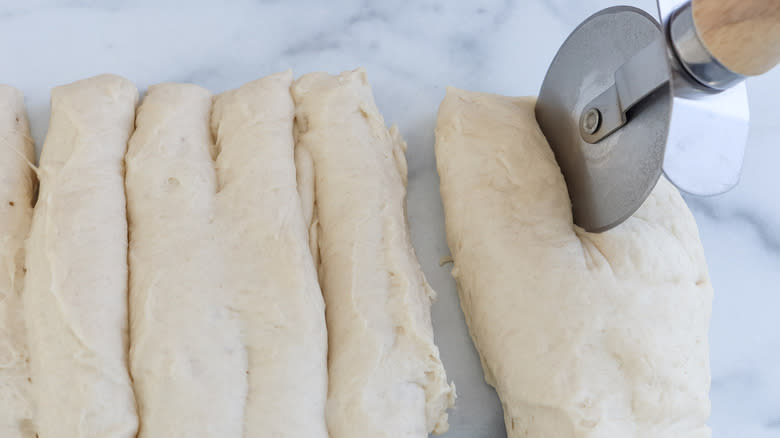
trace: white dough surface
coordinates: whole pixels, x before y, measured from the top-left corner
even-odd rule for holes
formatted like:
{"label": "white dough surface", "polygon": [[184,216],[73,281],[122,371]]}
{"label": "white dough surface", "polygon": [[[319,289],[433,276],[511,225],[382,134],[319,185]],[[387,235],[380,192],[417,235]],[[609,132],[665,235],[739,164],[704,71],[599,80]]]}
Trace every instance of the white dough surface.
{"label": "white dough surface", "polygon": [[135,132],[128,147],[126,180],[130,231],[130,295],[131,339],[130,362],[141,419],[139,438],[237,438],[242,437],[244,409],[247,390],[247,357],[241,338],[238,311],[233,309],[226,257],[214,227],[217,181],[212,157],[216,151],[209,127],[212,104],[211,92],[191,84],[163,83],[150,87],[138,110]]}
{"label": "white dough surface", "polygon": [[335,76],[319,72],[305,75],[294,83],[292,92],[296,105],[296,161],[305,217],[310,225],[312,249],[319,263],[319,277],[325,300],[329,345],[329,388],[326,412],[330,438],[418,438],[448,430],[447,409],[452,406],[455,396],[454,387],[448,383],[433,337],[430,307],[435,294],[426,281],[411,244],[405,207],[407,169],[405,155],[406,145],[395,128],[388,131],[374,101],[364,70],[360,69]]}
{"label": "white dough surface", "polygon": [[24,282],[24,243],[28,233],[32,217],[32,205],[36,180],[32,166],[34,159],[34,150],[22,93],[10,86],[0,85],[0,438],[34,438],[35,432],[32,421],[32,389],[26,331],[24,323],[22,294]]}
{"label": "white dough surface", "polygon": [[327,393],[327,336],[324,304],[308,242],[308,235],[296,182],[293,131],[294,106],[290,91],[292,72],[286,71],[253,81],[216,97],[211,118],[211,127],[217,149],[216,169],[218,186],[216,219],[219,239],[226,247],[227,284],[234,298],[233,308],[237,310],[241,322],[243,343],[247,350],[248,364],[247,376],[248,386],[244,424],[244,437],[305,438],[328,438],[325,420],[325,404]]}
{"label": "white dough surface", "polygon": [[30,352],[36,427],[40,438],[135,438],[138,421],[128,368],[128,308],[127,231],[123,162],[128,139],[132,132],[138,92],[129,80],[113,75],[101,75],[54,88],[51,97],[51,118],[38,169],[40,187],[29,238],[26,245],[26,274],[23,300]]}
{"label": "white dough surface", "polygon": [[680,194],[664,178],[634,216],[619,226],[602,234],[587,233],[572,224],[571,208],[564,180],[534,117],[535,100],[468,92],[450,88],[439,110],[436,132],[436,156],[446,220],[447,241],[454,261],[453,270],[468,328],[481,357],[486,381],[496,388],[502,404],[509,438],[710,437],[708,426],[710,377],[707,334],[713,294],[696,225]]}

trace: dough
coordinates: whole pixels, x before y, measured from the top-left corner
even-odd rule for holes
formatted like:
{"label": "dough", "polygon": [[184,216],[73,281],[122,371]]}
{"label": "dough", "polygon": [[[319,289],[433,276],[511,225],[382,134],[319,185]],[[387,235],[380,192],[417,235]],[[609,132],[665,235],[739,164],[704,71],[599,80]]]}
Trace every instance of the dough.
{"label": "dough", "polygon": [[319,73],[308,74],[296,81],[292,89],[296,105],[297,157],[306,217],[315,223],[318,243],[311,246],[319,255],[320,280],[325,299],[329,342],[329,389],[326,413],[330,438],[427,437],[428,432],[442,433],[448,428],[446,410],[454,401],[454,387],[448,384],[433,337],[429,310],[435,292],[427,284],[411,245],[405,212],[406,165],[404,156],[405,144],[394,127],[389,133],[374,103],[364,70],[357,70],[336,76]]}
{"label": "dough", "polygon": [[664,178],[633,218],[603,234],[590,234],[573,225],[566,186],[552,153],[534,119],[534,99],[504,97],[450,89],[439,110],[436,132],[436,155],[445,212],[447,237],[454,261],[453,271],[469,330],[481,357],[486,380],[496,388],[503,405],[508,437],[602,438],[613,437],[708,437],[709,381],[707,329],[711,310],[712,291],[696,225],[679,193]]}
{"label": "dough", "polygon": [[39,169],[40,191],[27,244],[24,307],[29,342],[37,428],[40,437],[96,438],[135,437],[138,419],[127,367],[128,334],[127,327],[127,230],[123,176],[123,158],[133,126],[137,91],[132,83],[118,76],[102,75],[52,89],[50,128],[43,146]]}
{"label": "dough", "polygon": [[325,420],[325,403],[327,392],[327,336],[323,301],[314,264],[309,252],[307,231],[296,185],[296,172],[293,157],[293,123],[294,107],[289,88],[293,79],[290,71],[262,78],[216,97],[211,124],[218,151],[216,163],[218,184],[217,215],[221,242],[227,245],[228,285],[236,300],[234,306],[241,318],[243,339],[248,355],[248,396],[246,401],[244,437],[328,438]]}
{"label": "dough", "polygon": [[239,310],[231,307],[231,292],[223,248],[213,228],[217,183],[212,159],[216,149],[208,129],[213,97],[207,90],[188,84],[161,84],[150,87],[138,111],[136,130],[128,145],[126,182],[130,231],[130,294],[131,340],[130,363],[141,419],[139,438],[211,437],[218,438],[241,437],[247,386],[246,353],[240,339]]}
{"label": "dough", "polygon": [[35,178],[31,165],[35,158],[22,93],[10,86],[0,85],[0,436],[4,438],[32,438],[36,435],[32,423],[31,383],[22,304],[22,290],[24,282],[24,242],[30,226]]}

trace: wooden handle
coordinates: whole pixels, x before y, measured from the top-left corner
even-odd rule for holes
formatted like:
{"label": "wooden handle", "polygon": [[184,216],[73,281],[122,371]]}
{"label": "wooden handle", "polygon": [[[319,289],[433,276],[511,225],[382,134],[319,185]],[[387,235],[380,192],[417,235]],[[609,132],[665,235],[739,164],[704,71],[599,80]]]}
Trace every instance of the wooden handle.
{"label": "wooden handle", "polygon": [[749,76],[764,74],[780,62],[780,0],[692,0],[692,9],[694,21],[699,36],[712,55],[720,62],[734,72]]}

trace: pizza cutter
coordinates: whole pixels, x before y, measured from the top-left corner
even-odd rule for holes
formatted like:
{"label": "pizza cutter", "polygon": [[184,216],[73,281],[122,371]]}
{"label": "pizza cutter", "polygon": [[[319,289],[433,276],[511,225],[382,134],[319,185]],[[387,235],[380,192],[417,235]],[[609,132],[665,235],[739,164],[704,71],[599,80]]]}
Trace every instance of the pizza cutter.
{"label": "pizza cutter", "polygon": [[601,232],[620,224],[638,209],[653,189],[662,173],[682,191],[704,196],[722,193],[734,187],[739,179],[748,131],[749,112],[744,78],[768,71],[780,61],[780,0],[658,0],[660,22],[643,10],[626,6],[611,7],[594,14],[576,28],[559,49],[546,74],[535,109],[537,121],[549,142],[566,181],[572,203],[574,222],[588,231]]}

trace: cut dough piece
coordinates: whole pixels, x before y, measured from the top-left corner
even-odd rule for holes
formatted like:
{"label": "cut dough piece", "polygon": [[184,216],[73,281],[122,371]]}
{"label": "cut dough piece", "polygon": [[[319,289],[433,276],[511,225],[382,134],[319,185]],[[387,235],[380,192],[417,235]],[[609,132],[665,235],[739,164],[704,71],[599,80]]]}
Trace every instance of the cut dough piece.
{"label": "cut dough piece", "polygon": [[35,438],[35,432],[32,422],[31,380],[23,313],[22,292],[24,281],[24,243],[30,227],[35,179],[34,172],[31,166],[34,161],[34,149],[22,94],[13,87],[0,85],[0,386],[0,436],[6,438]]}
{"label": "cut dough piece", "polygon": [[219,189],[217,208],[220,241],[227,245],[228,289],[235,294],[235,306],[241,319],[243,339],[248,355],[248,394],[245,413],[244,437],[328,437],[325,421],[325,403],[327,392],[327,337],[323,299],[318,283],[316,270],[309,251],[308,236],[296,183],[293,134],[294,107],[289,88],[292,81],[292,73],[288,71],[263,78],[217,96],[210,125],[218,148],[217,175]]}
{"label": "cut dough piece", "polygon": [[296,104],[297,158],[300,173],[302,199],[315,203],[303,206],[308,218],[317,222],[320,279],[325,299],[329,342],[329,392],[326,412],[330,438],[365,437],[426,437],[428,432],[441,433],[448,428],[446,411],[454,402],[454,387],[448,384],[433,338],[429,307],[435,294],[426,282],[411,245],[405,211],[405,144],[394,127],[389,133],[376,107],[364,70],[357,70],[336,76],[318,73],[303,76],[292,87]]}
{"label": "cut dough piece", "polygon": [[231,308],[231,295],[222,247],[213,225],[216,199],[216,177],[212,156],[216,151],[208,128],[213,98],[207,90],[188,84],[161,84],[150,87],[138,111],[136,130],[128,146],[126,182],[130,231],[130,294],[131,340],[130,364],[141,418],[139,437],[204,437],[225,438],[242,437],[244,406],[247,392],[246,375],[246,353],[242,344],[237,310]]}
{"label": "cut dough piece", "polygon": [[708,323],[711,311],[712,290],[695,221],[677,191],[663,178],[636,215],[616,228],[601,234],[589,234],[572,225],[571,208],[564,180],[534,117],[534,99],[505,97],[449,89],[439,111],[436,132],[436,155],[445,212],[447,237],[454,261],[453,275],[457,281],[462,306],[474,343],[480,353],[487,382],[496,388],[503,405],[508,437],[604,438],[621,437],[707,437],[710,433],[705,423],[709,414]]}
{"label": "cut dough piece", "polygon": [[128,337],[127,290],[127,229],[123,175],[123,159],[132,127],[138,92],[131,82],[118,76],[102,75],[52,89],[49,130],[43,147],[39,171],[40,191],[27,244],[24,304],[30,351],[36,423],[40,437],[136,437],[138,418],[127,366]]}

